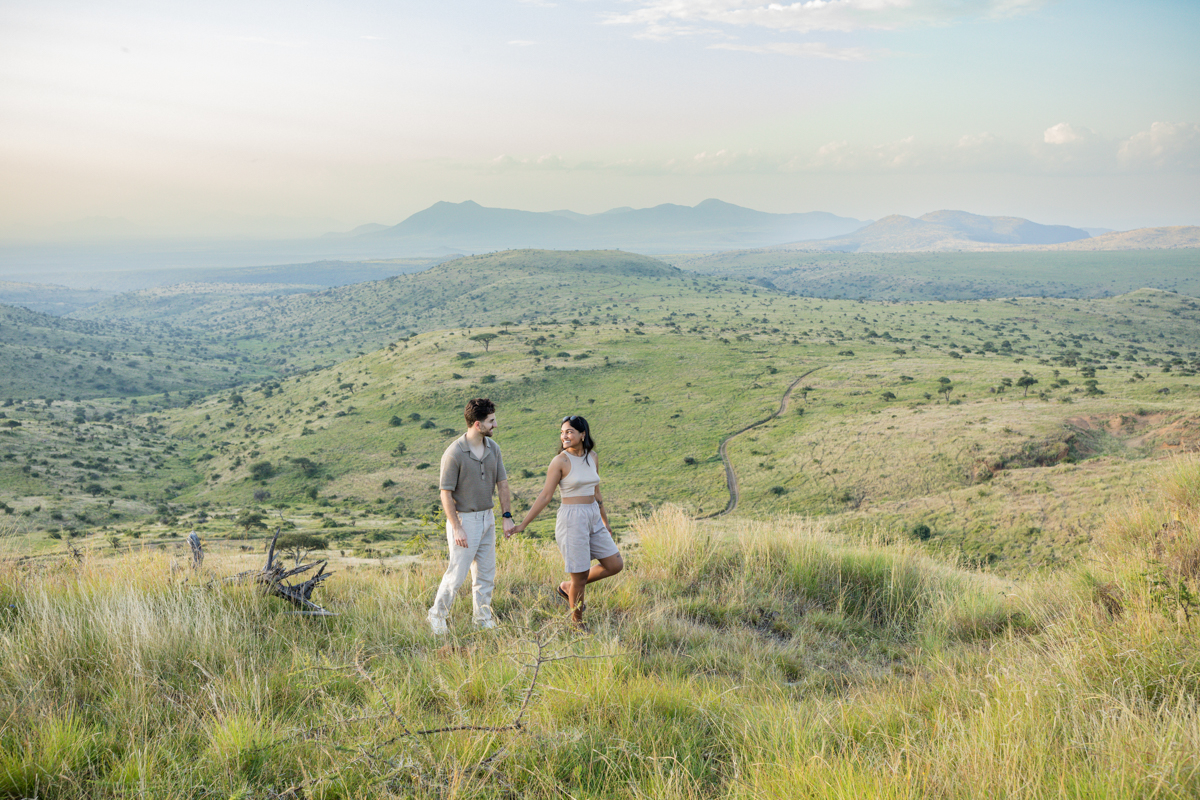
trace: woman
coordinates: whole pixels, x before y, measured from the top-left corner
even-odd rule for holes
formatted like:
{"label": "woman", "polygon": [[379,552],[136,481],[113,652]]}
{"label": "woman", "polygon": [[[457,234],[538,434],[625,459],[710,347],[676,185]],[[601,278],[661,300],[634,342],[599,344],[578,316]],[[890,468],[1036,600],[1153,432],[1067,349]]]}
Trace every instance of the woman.
{"label": "woman", "polygon": [[[521,533],[549,503],[557,486],[560,490],[561,501],[556,524],[556,538],[569,578],[558,586],[557,593],[569,603],[572,623],[581,627],[583,620],[585,587],[590,583],[615,575],[623,569],[623,560],[609,530],[607,516],[599,486],[598,461],[587,421],[581,416],[574,415],[563,418],[560,430],[560,453],[550,462],[544,487],[521,523],[511,533]],[[599,564],[591,565],[592,560],[598,560]]]}

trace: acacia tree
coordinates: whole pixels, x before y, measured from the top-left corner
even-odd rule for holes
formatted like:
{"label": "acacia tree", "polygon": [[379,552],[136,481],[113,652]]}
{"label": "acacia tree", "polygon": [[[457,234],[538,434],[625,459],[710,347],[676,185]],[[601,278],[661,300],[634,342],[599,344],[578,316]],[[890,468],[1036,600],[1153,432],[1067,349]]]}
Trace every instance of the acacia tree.
{"label": "acacia tree", "polygon": [[1016,381],[1016,386],[1024,388],[1024,395],[1026,398],[1030,387],[1038,383],[1038,380],[1029,374],[1025,374]]}
{"label": "acacia tree", "polygon": [[949,403],[950,395],[955,388],[950,379],[946,377],[940,377],[939,382],[938,393],[945,395],[947,404]]}
{"label": "acacia tree", "polygon": [[499,337],[498,335],[493,333],[482,333],[469,337],[471,341],[476,341],[481,343],[485,348],[485,352],[487,352],[489,348],[490,342]]}
{"label": "acacia tree", "polygon": [[253,529],[265,529],[267,528],[265,515],[261,512],[253,509],[245,509],[235,520],[235,524],[244,529],[248,533]]}
{"label": "acacia tree", "polygon": [[278,537],[276,544],[277,549],[290,555],[294,560],[296,566],[313,551],[328,549],[328,541],[320,536],[303,532],[284,533]]}

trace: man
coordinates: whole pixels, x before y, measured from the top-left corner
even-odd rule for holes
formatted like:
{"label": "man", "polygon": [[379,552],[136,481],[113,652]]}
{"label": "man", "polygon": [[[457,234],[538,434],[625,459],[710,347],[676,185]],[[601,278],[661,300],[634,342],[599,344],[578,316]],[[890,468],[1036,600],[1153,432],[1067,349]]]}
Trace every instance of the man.
{"label": "man", "polygon": [[472,576],[472,593],[475,624],[488,630],[496,626],[490,607],[495,575],[496,535],[492,495],[497,490],[503,514],[503,525],[506,539],[516,524],[512,521],[510,492],[499,446],[491,439],[497,426],[494,404],[487,398],[477,398],[468,402],[464,414],[468,427],[467,432],[449,445],[442,458],[439,484],[441,504],[446,515],[449,562],[428,617],[433,634],[447,633],[446,620],[456,592],[464,581],[469,570]]}

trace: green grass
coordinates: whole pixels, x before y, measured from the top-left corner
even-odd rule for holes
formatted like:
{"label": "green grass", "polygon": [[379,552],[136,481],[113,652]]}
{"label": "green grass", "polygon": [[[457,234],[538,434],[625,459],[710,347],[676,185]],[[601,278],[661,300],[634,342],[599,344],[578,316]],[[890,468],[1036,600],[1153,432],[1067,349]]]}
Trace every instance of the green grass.
{"label": "green grass", "polygon": [[1195,296],[1200,295],[1200,279],[1196,278],[1200,252],[1190,249],[1111,252],[921,253],[827,253],[768,249],[730,252],[700,256],[684,255],[667,258],[674,265],[706,275],[735,277],[807,296],[831,298],[860,298],[877,301],[959,300],[1022,297],[1090,298],[1111,297],[1146,287]]}
{"label": "green grass", "polygon": [[158,324],[143,324],[110,318],[102,323],[51,316],[11,306],[0,305],[0,370],[6,378],[0,393],[1,400],[126,398],[165,393],[200,396],[216,389],[270,374],[261,364],[241,363],[237,343],[200,337]]}
{"label": "green grass", "polygon": [[[15,508],[31,530],[55,530],[52,509],[90,508],[114,498],[162,505],[187,527],[201,505],[233,514],[267,491],[265,506],[287,504],[291,519],[314,508],[309,496],[379,518],[436,516],[435,468],[446,442],[460,431],[461,405],[470,397],[487,393],[501,404],[500,432],[519,509],[532,500],[555,448],[557,419],[581,411],[592,420],[603,456],[607,495],[622,529],[632,512],[675,501],[700,514],[722,509],[728,497],[716,447],[723,436],[773,412],[786,385],[814,367],[784,417],[729,443],[742,491],[740,513],[763,515],[785,512],[840,516],[848,525],[885,525],[899,533],[924,523],[934,530],[927,546],[1001,568],[1052,565],[1076,557],[1117,493],[1140,485],[1139,461],[1192,445],[1196,395],[1187,375],[1154,371],[1142,362],[1077,355],[1076,367],[1066,367],[1050,333],[1023,357],[973,352],[955,360],[896,324],[883,346],[867,335],[829,341],[795,331],[795,340],[760,328],[682,330],[661,324],[514,326],[485,352],[463,332],[429,333],[324,371],[219,394],[185,408],[162,410],[138,425],[89,422],[80,429],[68,420],[75,409],[12,411],[14,458],[0,463]],[[914,324],[961,309],[939,305],[916,315],[911,307],[877,309],[877,314],[915,315]],[[1028,398],[1016,387],[1000,392],[1002,376],[1015,382],[1026,369],[1039,380]],[[1086,395],[1079,374],[1090,359],[1104,395]],[[90,513],[93,524],[127,529],[134,523]],[[861,317],[860,305],[845,303],[820,310]],[[273,466],[266,480],[253,480],[249,468],[264,461]],[[952,405],[936,392],[944,375],[953,379]],[[1104,323],[1080,310],[1075,331]],[[113,473],[87,468],[108,456]],[[90,485],[101,489],[95,499],[81,492]],[[1007,312],[1007,302],[985,310]]]}
{"label": "green grass", "polygon": [[[588,591],[591,637],[574,637],[557,623],[566,613],[551,591],[562,567],[554,550],[525,539],[502,544],[495,607],[503,626],[494,633],[474,632],[460,597],[449,639],[435,639],[424,629],[424,610],[440,576],[440,561],[342,570],[323,586],[320,599],[339,616],[304,619],[245,585],[211,580],[242,567],[215,547],[201,576],[171,570],[169,554],[153,551],[61,561],[3,562],[0,597],[0,793],[53,798],[264,796],[289,790],[307,797],[906,797],[1191,797],[1200,789],[1200,729],[1193,699],[1200,688],[1200,648],[1191,625],[1147,584],[1146,573],[1195,584],[1200,575],[1180,544],[1167,558],[1153,550],[1159,518],[1195,521],[1199,466],[1192,460],[1157,476],[1162,493],[1110,521],[1087,567],[1008,582],[929,557],[904,541],[834,534],[821,522],[801,518],[697,523],[673,507],[638,520],[625,573]],[[463,726],[500,728],[421,734],[413,731]],[[532,682],[539,642],[546,660]],[[1100,597],[1118,598],[1112,612]]]}
{"label": "green grass", "polygon": [[[717,447],[722,438],[775,411],[785,388],[806,373],[785,416],[728,443],[741,488],[739,512],[758,517],[787,512],[832,516],[849,530],[882,525],[899,535],[926,524],[928,548],[1000,570],[1051,566],[1075,559],[1119,493],[1141,486],[1146,462],[1196,445],[1198,336],[1196,300],[1154,289],[1098,300],[1036,298],[922,303],[865,303],[796,297],[732,280],[702,278],[630,254],[517,251],[452,261],[421,273],[309,295],[281,297],[185,332],[212,346],[236,348],[256,367],[281,372],[362,352],[332,367],[264,379],[200,396],[161,393],[130,401],[17,401],[0,409],[5,460],[0,460],[0,496],[42,548],[51,533],[164,534],[197,525],[206,533],[226,535],[240,509],[281,507],[303,529],[320,504],[410,532],[438,515],[434,475],[442,449],[462,429],[461,408],[470,396],[489,395],[501,405],[500,433],[520,509],[539,491],[545,465],[556,449],[556,420],[580,412],[592,420],[604,460],[605,489],[620,529],[634,513],[671,502],[703,515],[723,509],[728,499]],[[357,534],[343,542],[348,550],[392,551]],[[226,520],[199,523],[200,509]],[[256,480],[250,468],[265,462],[271,467]]]}
{"label": "green grass", "polygon": [[[1197,448],[1199,327],[1192,298],[1148,289],[1113,298],[871,303],[795,297],[731,280],[708,280],[627,255],[522,252],[460,260],[414,276],[232,309],[194,344],[241,353],[262,377],[195,397],[35,401],[20,395],[0,410],[0,796],[21,797],[258,797],[300,786],[307,797],[1188,797],[1200,792],[1197,621],[1199,467],[1170,456]],[[551,587],[562,575],[546,516],[523,539],[502,544],[495,609],[506,625],[494,636],[470,631],[460,597],[451,640],[433,641],[422,622],[445,556],[434,478],[442,448],[461,430],[464,401],[481,394],[498,401],[501,442],[519,509],[537,494],[562,415],[582,412],[593,424],[627,571],[588,593],[592,638],[570,638]],[[336,573],[317,598],[340,615],[323,620],[290,616],[280,602],[218,578],[261,566],[264,531],[245,532],[237,519],[253,508],[272,526],[328,537]],[[787,385],[809,370],[785,415],[728,443],[743,493],[737,517],[694,522],[727,502],[717,445],[726,435],[774,412]],[[404,729],[511,724],[523,702],[534,639],[571,658],[546,663],[519,729],[410,736]],[[48,326],[3,350],[75,358],[63,328]],[[190,573],[182,537],[193,528],[205,538],[207,574]],[[349,357],[333,367],[282,373]]]}
{"label": "green grass", "polygon": [[[269,490],[276,501],[304,503],[305,492],[420,516],[435,504],[434,473],[443,447],[461,429],[460,408],[470,396],[489,395],[500,404],[500,433],[519,508],[536,494],[553,451],[558,418],[581,412],[592,422],[603,457],[607,493],[622,527],[631,512],[674,501],[701,515],[722,509],[728,497],[716,446],[725,435],[775,411],[785,387],[811,369],[784,416],[729,443],[742,491],[741,512],[759,516],[783,512],[842,516],[852,524],[885,524],[899,531],[927,523],[936,532],[929,545],[976,561],[1045,566],[1074,558],[1117,493],[1139,485],[1138,461],[1192,445],[1197,396],[1188,365],[1162,373],[1170,354],[1194,352],[1188,329],[1169,326],[1187,301],[1174,296],[1142,293],[1115,300],[864,306],[858,303],[747,297],[687,328],[662,318],[648,323],[515,325],[500,333],[486,352],[462,330],[424,334],[338,366],[270,385],[270,394],[248,390],[236,407],[223,394],[168,415],[171,433],[201,447],[207,481],[180,494],[188,502],[247,505],[254,490]],[[1162,346],[1114,324],[1135,314],[1165,334]],[[249,480],[249,466],[265,459],[277,470],[265,483]],[[1025,373],[1037,380],[1028,396],[1016,385]],[[300,457],[320,466],[309,476],[294,465]],[[1088,370],[1096,371],[1098,395],[1085,391]],[[949,399],[938,392],[942,376],[954,383]],[[1020,343],[1002,354],[1003,335]]]}

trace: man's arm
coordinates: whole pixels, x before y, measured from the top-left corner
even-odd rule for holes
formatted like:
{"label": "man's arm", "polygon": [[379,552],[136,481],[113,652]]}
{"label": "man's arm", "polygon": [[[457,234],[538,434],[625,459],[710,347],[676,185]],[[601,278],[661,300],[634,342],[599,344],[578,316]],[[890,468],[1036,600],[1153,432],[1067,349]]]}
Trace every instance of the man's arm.
{"label": "man's arm", "polygon": [[455,544],[460,547],[467,547],[467,539],[461,523],[454,501],[452,491],[447,489],[440,489],[440,498],[443,510],[450,524]]}
{"label": "man's arm", "polygon": [[[502,513],[511,513],[511,497],[509,485],[507,480],[500,480],[497,484],[497,489]],[[502,517],[503,532],[506,539],[511,536],[516,526],[515,522],[510,516]]]}

